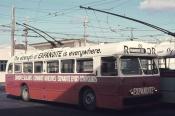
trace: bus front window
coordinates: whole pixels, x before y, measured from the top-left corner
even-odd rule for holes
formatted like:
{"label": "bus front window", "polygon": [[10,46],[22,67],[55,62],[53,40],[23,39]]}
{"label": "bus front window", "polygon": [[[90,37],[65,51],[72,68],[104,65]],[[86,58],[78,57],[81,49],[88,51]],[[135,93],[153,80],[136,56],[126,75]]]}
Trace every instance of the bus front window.
{"label": "bus front window", "polygon": [[142,74],[141,67],[140,69],[139,59],[136,57],[129,57],[123,56],[125,57],[121,57],[121,72],[125,75],[138,75]]}
{"label": "bus front window", "polygon": [[147,58],[140,58],[141,68],[142,66],[143,73],[147,75],[154,74],[158,74],[158,69],[154,60],[155,59]]}
{"label": "bus front window", "polygon": [[159,72],[155,62],[153,58],[141,57],[134,57],[125,56],[121,57],[121,70],[122,74],[127,75],[143,75],[141,74],[149,75],[158,74]]}

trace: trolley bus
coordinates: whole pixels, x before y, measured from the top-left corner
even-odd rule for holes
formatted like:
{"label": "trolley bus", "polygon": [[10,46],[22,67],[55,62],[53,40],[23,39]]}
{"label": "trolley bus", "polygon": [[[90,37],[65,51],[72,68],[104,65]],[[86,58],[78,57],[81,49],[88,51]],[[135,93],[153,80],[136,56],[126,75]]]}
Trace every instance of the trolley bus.
{"label": "trolley bus", "polygon": [[28,101],[31,99],[34,99],[50,101],[73,104],[78,104],[82,105],[85,109],[89,110],[93,110],[97,107],[104,108],[117,109],[121,109],[130,107],[156,103],[159,98],[159,71],[158,66],[157,57],[155,53],[155,49],[147,44],[140,42],[132,41],[127,42],[113,43],[107,44],[90,46],[74,48],[58,48],[50,49],[34,53],[28,54],[24,54],[12,57],[7,63],[6,76],[6,92],[11,95],[21,96],[23,100]]}
{"label": "trolley bus", "polygon": [[160,77],[160,90],[162,95],[161,102],[166,103],[175,103],[175,46],[174,42],[172,42],[166,41],[161,43],[156,46],[157,54],[159,58]]}

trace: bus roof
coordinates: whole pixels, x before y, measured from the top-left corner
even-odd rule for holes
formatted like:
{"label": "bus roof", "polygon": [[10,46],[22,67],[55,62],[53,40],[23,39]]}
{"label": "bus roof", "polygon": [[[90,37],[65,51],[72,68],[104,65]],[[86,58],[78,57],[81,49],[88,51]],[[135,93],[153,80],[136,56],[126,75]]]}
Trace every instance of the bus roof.
{"label": "bus roof", "polygon": [[160,43],[155,46],[157,53],[157,54],[159,57],[163,57],[166,58],[167,57],[168,58],[175,57],[175,43],[170,41],[166,41],[161,43]]}
{"label": "bus roof", "polygon": [[81,47],[71,48],[68,47],[64,48],[59,48],[49,49],[41,51],[34,53],[23,54],[12,57],[10,61],[13,62],[24,61],[22,62],[32,61],[45,60],[62,59],[81,58],[85,58],[97,56],[101,56],[118,55],[125,55],[148,56],[156,56],[155,51],[155,49],[152,44],[142,42],[134,41],[124,41],[126,42],[112,43],[106,44],[102,44],[90,46]]}

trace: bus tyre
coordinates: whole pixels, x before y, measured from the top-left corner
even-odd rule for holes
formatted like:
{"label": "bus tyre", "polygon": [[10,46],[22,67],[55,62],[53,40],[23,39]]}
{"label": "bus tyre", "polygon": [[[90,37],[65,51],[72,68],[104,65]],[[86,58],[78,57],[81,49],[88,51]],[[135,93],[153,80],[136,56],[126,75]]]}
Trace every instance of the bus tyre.
{"label": "bus tyre", "polygon": [[21,96],[24,101],[29,101],[30,99],[29,94],[29,90],[27,86],[25,84],[23,87],[22,85],[21,92]]}
{"label": "bus tyre", "polygon": [[82,97],[82,104],[85,109],[91,111],[95,110],[96,106],[96,97],[94,92],[90,89],[87,89],[83,92]]}

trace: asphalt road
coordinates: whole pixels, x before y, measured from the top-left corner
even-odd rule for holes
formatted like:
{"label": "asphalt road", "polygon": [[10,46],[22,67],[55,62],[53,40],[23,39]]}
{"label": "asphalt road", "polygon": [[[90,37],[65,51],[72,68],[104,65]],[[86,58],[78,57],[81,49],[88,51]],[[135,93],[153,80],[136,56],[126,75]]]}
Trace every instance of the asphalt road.
{"label": "asphalt road", "polygon": [[170,104],[153,106],[149,107],[139,108],[134,108],[121,111],[112,110],[106,109],[97,109],[97,110],[92,112],[83,110],[77,106],[73,105],[61,104],[57,103],[45,102],[41,101],[37,101],[25,102],[19,99],[19,98],[8,96],[2,91],[0,91],[0,116],[175,116],[175,105]]}

